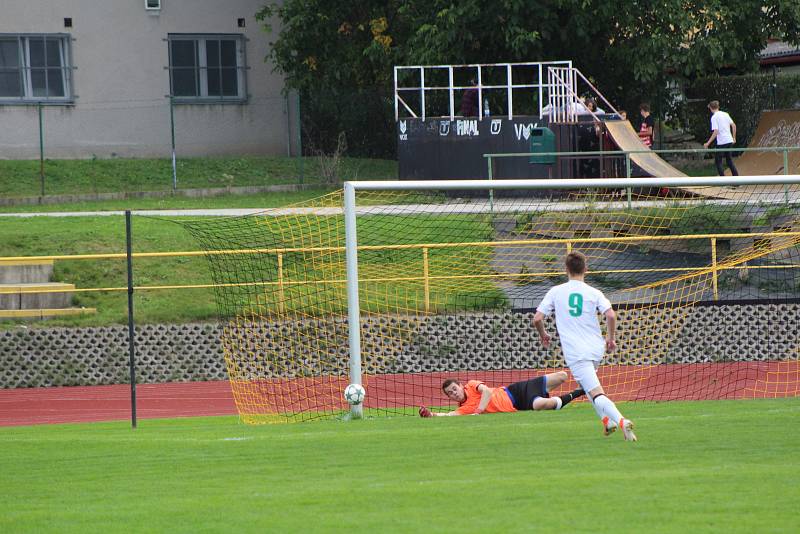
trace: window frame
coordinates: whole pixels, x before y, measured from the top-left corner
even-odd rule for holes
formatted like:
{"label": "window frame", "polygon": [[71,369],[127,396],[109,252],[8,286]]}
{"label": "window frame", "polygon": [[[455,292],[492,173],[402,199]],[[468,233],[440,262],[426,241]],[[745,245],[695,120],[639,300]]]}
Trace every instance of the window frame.
{"label": "window frame", "polygon": [[149,11],[157,11],[161,10],[161,0],[155,0],[156,4],[155,6],[151,6],[150,4],[151,0],[144,0],[145,9]]}
{"label": "window frame", "polygon": [[[20,73],[20,96],[0,96],[0,106],[9,105],[27,105],[34,104],[61,105],[74,103],[73,77],[71,73],[74,69],[71,44],[72,40],[71,34],[65,33],[0,33],[0,40],[9,40],[16,39],[18,47],[18,67],[14,69],[3,69],[4,72],[12,72],[16,71]],[[32,75],[33,71],[44,71],[45,89],[49,93],[49,74],[50,70],[60,70],[64,96],[35,96]],[[40,39],[44,42],[43,51],[44,66],[32,67],[30,60],[30,42],[35,39]],[[62,64],[55,68],[47,65],[47,42],[51,40],[56,40],[59,45],[59,57]]]}
{"label": "window frame", "polygon": [[[246,70],[248,70],[246,58],[246,39],[244,35],[236,33],[230,34],[223,33],[191,34],[172,33],[167,35],[169,84],[169,96],[174,103],[189,104],[213,104],[226,103],[239,104],[246,103],[248,99]],[[237,95],[233,96],[217,95],[209,95],[208,81],[207,46],[207,41],[221,41],[223,40],[234,40],[236,48],[236,65]],[[195,77],[198,88],[198,95],[191,96],[175,94],[174,81],[174,69],[184,69],[192,67],[178,67],[174,66],[172,43],[176,41],[189,41],[194,43],[197,63],[194,67]]]}

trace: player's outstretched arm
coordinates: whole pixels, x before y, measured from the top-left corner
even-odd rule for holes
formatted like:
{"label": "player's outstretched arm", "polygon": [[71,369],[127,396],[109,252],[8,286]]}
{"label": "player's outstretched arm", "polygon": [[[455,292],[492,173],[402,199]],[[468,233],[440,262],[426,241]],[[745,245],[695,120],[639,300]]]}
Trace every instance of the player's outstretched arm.
{"label": "player's outstretched arm", "polygon": [[419,415],[424,418],[436,416],[456,416],[461,415],[457,411],[445,412],[433,412],[426,407],[422,406],[419,409]]}

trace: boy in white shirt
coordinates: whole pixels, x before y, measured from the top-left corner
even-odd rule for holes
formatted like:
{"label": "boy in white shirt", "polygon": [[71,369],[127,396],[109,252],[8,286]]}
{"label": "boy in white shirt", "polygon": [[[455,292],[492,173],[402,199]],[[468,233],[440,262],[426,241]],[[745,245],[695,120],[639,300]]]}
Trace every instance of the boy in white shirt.
{"label": "boy in white shirt", "polygon": [[[708,104],[708,108],[712,114],[711,121],[711,128],[712,132],[710,137],[706,143],[704,143],[704,148],[708,148],[715,139],[717,149],[721,149],[730,148],[734,146],[736,139],[736,125],[728,113],[721,111],[719,101],[714,100]],[[715,152],[715,163],[720,176],[724,176],[724,167],[722,162],[723,156],[733,176],[738,176],[738,171],[733,163],[732,152]]]}
{"label": "boy in white shirt", "polygon": [[[609,435],[620,427],[627,441],[636,441],[632,421],[623,417],[613,402],[605,394],[596,373],[606,350],[613,351],[616,347],[615,336],[616,316],[611,304],[602,292],[583,282],[587,268],[586,257],[577,251],[566,255],[565,265],[569,281],[551,288],[538,306],[533,321],[544,347],[550,346],[551,336],[545,331],[544,318],[555,312],[556,326],[560,337],[564,358],[576,380],[592,401],[594,408],[604,425],[604,434]],[[597,316],[598,311],[605,316],[607,324],[607,334],[604,341]]]}

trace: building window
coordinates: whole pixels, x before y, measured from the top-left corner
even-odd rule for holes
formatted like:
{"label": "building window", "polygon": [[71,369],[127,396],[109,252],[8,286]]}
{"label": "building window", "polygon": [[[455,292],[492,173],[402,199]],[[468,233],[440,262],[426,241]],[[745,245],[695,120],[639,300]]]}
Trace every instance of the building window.
{"label": "building window", "polygon": [[69,48],[69,36],[56,34],[38,35],[22,34],[18,35],[0,34],[0,104],[7,103],[50,101],[63,102],[71,100],[70,76],[71,70]]}
{"label": "building window", "polygon": [[171,94],[176,100],[185,102],[224,101],[243,101],[246,97],[245,79],[244,42],[242,37],[237,35],[169,35],[169,51]]}

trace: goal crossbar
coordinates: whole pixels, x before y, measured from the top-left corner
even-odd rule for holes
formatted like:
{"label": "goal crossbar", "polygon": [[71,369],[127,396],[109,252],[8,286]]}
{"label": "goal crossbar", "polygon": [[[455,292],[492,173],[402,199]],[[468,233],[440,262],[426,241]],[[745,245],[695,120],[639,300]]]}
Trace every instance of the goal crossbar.
{"label": "goal crossbar", "polygon": [[581,179],[519,179],[497,180],[421,180],[363,181],[352,181],[343,183],[345,190],[377,191],[388,190],[404,191],[413,190],[460,190],[559,189],[653,187],[687,187],[761,185],[777,185],[800,184],[800,175],[755,175],[753,176],[723,177],[668,177],[646,178],[619,178],[603,179],[599,178]]}

